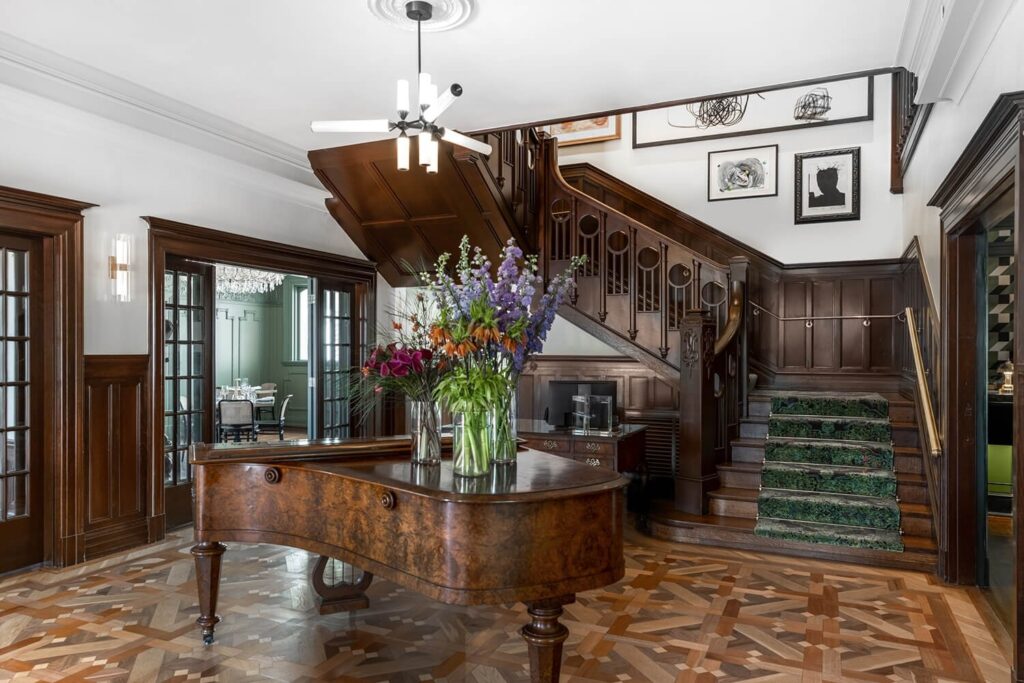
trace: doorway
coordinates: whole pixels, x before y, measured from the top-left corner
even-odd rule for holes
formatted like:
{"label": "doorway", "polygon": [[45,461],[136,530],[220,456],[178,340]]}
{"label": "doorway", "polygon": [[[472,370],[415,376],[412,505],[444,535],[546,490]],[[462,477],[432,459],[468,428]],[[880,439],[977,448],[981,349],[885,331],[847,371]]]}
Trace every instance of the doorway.
{"label": "doorway", "polygon": [[[193,442],[215,443],[226,436],[218,419],[225,398],[253,404],[253,429],[229,430],[228,439],[337,438],[375,433],[372,425],[355,425],[349,418],[349,371],[363,359],[374,330],[376,267],[370,262],[150,217],[150,282],[152,297],[151,357],[153,372],[153,419],[160,444],[159,482],[167,529],[192,522],[192,474],[187,451]],[[250,272],[252,292],[230,294],[217,284],[229,270]],[[257,286],[262,281],[273,281],[274,287]]]}
{"label": "doorway", "polygon": [[42,562],[44,558],[44,471],[41,443],[43,437],[42,402],[35,397],[40,390],[41,324],[40,306],[43,301],[41,251],[38,241],[0,234],[0,351],[4,357],[0,361],[0,435],[4,447],[0,462],[0,544],[5,550],[0,556],[0,573]]}

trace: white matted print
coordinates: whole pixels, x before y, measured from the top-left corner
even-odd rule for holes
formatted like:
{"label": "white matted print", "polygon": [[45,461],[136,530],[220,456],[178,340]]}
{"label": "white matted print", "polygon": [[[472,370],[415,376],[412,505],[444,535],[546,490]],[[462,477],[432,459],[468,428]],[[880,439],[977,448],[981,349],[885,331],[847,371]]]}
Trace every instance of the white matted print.
{"label": "white matted print", "polygon": [[795,155],[795,223],[803,223],[854,220],[860,220],[860,148],[848,148]]}
{"label": "white matted print", "polygon": [[778,192],[777,163],[778,145],[765,146],[708,152],[708,201],[776,196]]}
{"label": "white matted print", "polygon": [[565,146],[606,141],[621,138],[620,115],[602,117],[569,121],[541,127],[542,130],[557,138],[559,146]]}

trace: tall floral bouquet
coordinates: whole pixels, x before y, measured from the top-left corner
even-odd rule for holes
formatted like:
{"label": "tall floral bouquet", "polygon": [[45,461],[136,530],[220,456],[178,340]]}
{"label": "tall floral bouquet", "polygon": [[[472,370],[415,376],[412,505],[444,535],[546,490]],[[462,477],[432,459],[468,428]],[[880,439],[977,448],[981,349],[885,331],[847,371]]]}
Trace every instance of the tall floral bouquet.
{"label": "tall floral bouquet", "polygon": [[412,412],[413,460],[424,463],[440,462],[440,418],[436,406],[435,396],[447,363],[431,339],[430,330],[433,326],[427,296],[418,291],[409,310],[396,312],[389,331],[383,336],[390,337],[390,342],[373,348],[362,366],[357,382],[357,395],[356,406],[363,419],[372,412],[378,394],[385,391],[404,396],[413,401]]}
{"label": "tall floral bouquet", "polygon": [[[530,354],[540,351],[553,323],[556,312],[573,285],[572,275],[585,261],[585,257],[574,258],[566,271],[555,276],[545,288],[536,256],[524,257],[522,251],[511,238],[503,249],[496,273],[492,273],[492,263],[479,248],[470,248],[468,236],[460,241],[460,252],[454,276],[448,273],[450,255],[444,254],[438,259],[433,273],[422,273],[420,278],[430,294],[437,315],[428,336],[450,366],[438,384],[435,395],[446,403],[453,412],[462,414],[467,457],[477,465],[462,469],[471,474],[487,472],[487,461],[506,462],[515,458],[514,397],[520,374]],[[489,424],[495,431],[493,442],[488,437]]]}

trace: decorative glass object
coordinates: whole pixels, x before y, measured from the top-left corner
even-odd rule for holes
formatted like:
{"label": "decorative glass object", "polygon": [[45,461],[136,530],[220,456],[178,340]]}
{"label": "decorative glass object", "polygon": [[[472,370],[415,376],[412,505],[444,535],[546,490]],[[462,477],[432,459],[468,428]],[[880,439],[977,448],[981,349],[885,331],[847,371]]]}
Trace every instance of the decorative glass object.
{"label": "decorative glass object", "polygon": [[612,397],[599,395],[574,395],[572,399],[573,409],[573,431],[584,434],[596,432],[603,433],[610,433],[613,428]]}
{"label": "decorative glass object", "polygon": [[497,464],[507,464],[516,462],[517,450],[517,424],[518,408],[517,389],[513,387],[498,404],[493,411],[494,436],[495,444],[493,455],[493,461]]}
{"label": "decorative glass object", "polygon": [[440,412],[439,407],[434,401],[412,400],[410,404],[410,421],[409,430],[412,441],[412,462],[421,465],[439,465],[441,457],[440,426]]}
{"label": "decorative glass object", "polygon": [[1014,389],[1013,380],[1014,366],[1012,362],[1007,361],[1000,366],[999,371],[1003,376],[1003,384],[998,388],[998,393],[1003,394],[1014,394]]}
{"label": "decorative glass object", "polygon": [[490,411],[480,410],[455,413],[453,417],[453,470],[456,475],[467,477],[477,477],[485,475],[490,471],[493,448],[493,431]]}

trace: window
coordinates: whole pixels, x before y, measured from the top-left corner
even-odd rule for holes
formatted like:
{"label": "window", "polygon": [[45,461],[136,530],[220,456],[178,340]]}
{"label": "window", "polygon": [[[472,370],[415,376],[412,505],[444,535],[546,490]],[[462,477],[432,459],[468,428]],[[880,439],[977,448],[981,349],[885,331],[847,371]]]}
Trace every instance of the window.
{"label": "window", "polygon": [[292,311],[292,360],[298,362],[308,362],[309,340],[309,288],[306,284],[293,288]]}

